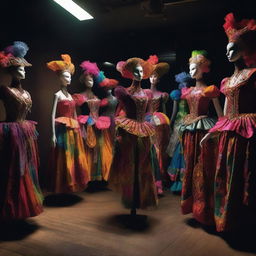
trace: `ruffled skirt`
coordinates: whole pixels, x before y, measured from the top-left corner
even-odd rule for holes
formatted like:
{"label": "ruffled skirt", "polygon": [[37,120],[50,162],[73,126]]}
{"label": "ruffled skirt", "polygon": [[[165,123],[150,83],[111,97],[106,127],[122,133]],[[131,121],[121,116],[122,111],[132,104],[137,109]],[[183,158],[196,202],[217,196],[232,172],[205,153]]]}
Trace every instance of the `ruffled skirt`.
{"label": "ruffled skirt", "polygon": [[21,122],[9,122],[0,123],[0,161],[1,165],[0,170],[0,219],[4,220],[7,219],[23,219],[39,215],[43,211],[42,204],[43,197],[40,189],[38,177],[39,158],[38,157],[37,134],[35,127],[35,122],[29,121],[25,121]]}

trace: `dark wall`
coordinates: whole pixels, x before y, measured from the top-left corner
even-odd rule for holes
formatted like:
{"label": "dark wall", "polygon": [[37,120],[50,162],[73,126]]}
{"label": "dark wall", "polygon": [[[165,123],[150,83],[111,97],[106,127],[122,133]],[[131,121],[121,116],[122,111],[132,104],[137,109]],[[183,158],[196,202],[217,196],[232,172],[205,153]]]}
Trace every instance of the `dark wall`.
{"label": "dark wall", "polygon": [[[152,54],[164,54],[171,52],[176,52],[176,61],[171,63],[171,71],[162,81],[160,89],[169,92],[176,87],[174,80],[174,74],[184,71],[188,71],[188,60],[193,49],[206,49],[212,62],[211,72],[207,77],[207,83],[219,85],[222,78],[232,73],[233,68],[231,64],[227,62],[225,55],[225,49],[227,41],[222,28],[224,14],[232,10],[242,17],[252,12],[248,6],[240,7],[233,2],[232,8],[228,9],[230,1],[223,5],[223,11],[217,15],[215,20],[200,20],[194,24],[189,24],[184,20],[183,24],[155,29],[145,29],[141,31],[125,29],[124,31],[113,31],[109,28],[105,28],[103,24],[97,24],[97,21],[89,21],[85,24],[78,21],[58,8],[50,1],[9,1],[2,1],[0,21],[1,36],[0,47],[2,49],[16,40],[24,41],[29,45],[30,49],[26,57],[34,66],[27,68],[27,78],[23,82],[23,87],[31,93],[33,101],[32,114],[28,117],[38,122],[39,139],[42,173],[47,168],[47,164],[50,154],[51,107],[54,93],[59,89],[58,81],[54,74],[46,68],[46,62],[60,58],[60,54],[65,53],[70,54],[77,69],[69,89],[71,93],[81,90],[79,83],[79,64],[86,59],[100,63],[107,61],[115,62],[135,56],[145,58]],[[131,82],[121,78],[119,73],[115,69],[106,68],[107,75],[120,80],[121,84],[127,85]],[[0,72],[1,80],[9,80]],[[143,87],[149,86],[148,81],[143,81]]]}

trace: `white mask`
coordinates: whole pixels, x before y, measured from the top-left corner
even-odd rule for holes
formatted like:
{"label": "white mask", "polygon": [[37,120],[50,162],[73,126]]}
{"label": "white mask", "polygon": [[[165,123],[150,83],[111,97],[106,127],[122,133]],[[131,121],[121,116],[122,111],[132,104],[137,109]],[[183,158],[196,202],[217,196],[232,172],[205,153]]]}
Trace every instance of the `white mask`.
{"label": "white mask", "polygon": [[66,71],[63,71],[60,75],[60,79],[63,85],[69,85],[71,82],[71,76],[70,72]]}
{"label": "white mask", "polygon": [[191,63],[189,66],[189,72],[190,76],[194,79],[200,79],[202,78],[203,74],[202,70],[201,70],[199,65],[195,63]]}
{"label": "white mask", "polygon": [[228,43],[227,47],[227,51],[226,53],[227,57],[230,62],[234,62],[238,60],[242,57],[242,53],[241,50],[237,44],[233,42],[229,42],[231,43]]}
{"label": "white mask", "polygon": [[134,69],[133,72],[133,76],[134,80],[139,81],[141,81],[143,77],[143,69],[141,65],[137,65]]}

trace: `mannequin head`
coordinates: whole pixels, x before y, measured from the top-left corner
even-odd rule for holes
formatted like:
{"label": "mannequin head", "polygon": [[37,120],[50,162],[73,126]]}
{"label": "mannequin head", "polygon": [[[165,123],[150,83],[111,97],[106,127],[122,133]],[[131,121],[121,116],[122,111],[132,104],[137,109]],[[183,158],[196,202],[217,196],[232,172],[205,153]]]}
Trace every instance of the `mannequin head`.
{"label": "mannequin head", "polygon": [[244,62],[248,66],[256,66],[256,20],[252,19],[244,19],[240,21],[237,21],[232,13],[230,13],[225,16],[225,22],[223,27],[228,38],[229,42],[227,45],[227,54],[226,52],[227,57],[230,62],[235,62],[239,61],[240,64]]}
{"label": "mannequin head", "polygon": [[194,79],[199,80],[203,78],[203,74],[208,72],[210,71],[209,67],[210,65],[210,61],[204,56],[208,53],[204,50],[194,50],[193,52],[192,50],[192,55],[190,59],[189,60],[189,72],[190,76]]}
{"label": "mannequin head", "polygon": [[19,81],[25,79],[25,73],[26,75],[25,68],[24,66],[14,66],[11,68],[11,72],[10,72],[13,79]]}
{"label": "mannequin head", "polygon": [[62,85],[66,86],[70,84],[71,82],[71,74],[68,70],[64,70],[60,72],[59,73],[59,78],[61,82]]}
{"label": "mannequin head", "polygon": [[189,66],[189,73],[192,78],[198,80],[202,78],[203,77],[203,73],[204,73],[202,69],[199,67],[201,66],[195,63],[191,63]]}
{"label": "mannequin head", "polygon": [[120,72],[123,77],[135,80],[136,81],[140,81],[143,79],[148,79],[154,70],[154,66],[149,62],[142,59],[140,58],[134,57],[124,61],[119,61],[117,64],[116,69]]}
{"label": "mannequin head", "polygon": [[242,58],[242,50],[239,44],[234,42],[229,42],[227,46],[227,50],[226,54],[229,61],[231,62],[235,62],[241,58]]}
{"label": "mannequin head", "polygon": [[80,78],[80,81],[83,85],[84,83],[85,88],[91,89],[92,88],[94,84],[93,75],[89,74],[82,74]]}
{"label": "mannequin head", "polygon": [[160,80],[158,74],[156,72],[152,72],[154,73],[150,76],[149,80],[150,78],[150,80],[151,85],[155,85],[154,86],[158,84],[159,80]]}
{"label": "mannequin head", "polygon": [[138,64],[134,67],[133,72],[133,79],[136,81],[141,81],[143,78],[144,73],[143,72],[143,67],[139,64]]}

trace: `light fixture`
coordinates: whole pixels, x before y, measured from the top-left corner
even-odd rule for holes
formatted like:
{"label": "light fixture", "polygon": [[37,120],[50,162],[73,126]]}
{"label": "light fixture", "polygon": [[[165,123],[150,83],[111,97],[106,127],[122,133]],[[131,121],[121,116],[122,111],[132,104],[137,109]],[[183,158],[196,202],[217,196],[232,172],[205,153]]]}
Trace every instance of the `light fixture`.
{"label": "light fixture", "polygon": [[91,19],[93,19],[93,17],[87,12],[77,4],[74,1],[70,0],[53,0],[65,9],[74,16],[81,21]]}

